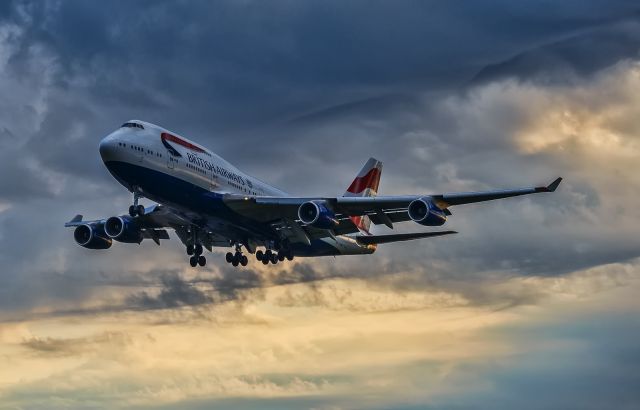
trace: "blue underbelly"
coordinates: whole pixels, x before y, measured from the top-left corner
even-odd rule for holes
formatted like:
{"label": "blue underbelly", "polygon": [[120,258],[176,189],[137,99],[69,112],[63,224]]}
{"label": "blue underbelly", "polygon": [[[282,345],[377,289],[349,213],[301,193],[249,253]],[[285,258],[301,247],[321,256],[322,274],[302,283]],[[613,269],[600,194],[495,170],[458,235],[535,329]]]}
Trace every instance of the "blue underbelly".
{"label": "blue underbelly", "polygon": [[[135,186],[139,187],[147,198],[159,203],[180,208],[220,220],[226,221],[229,225],[238,226],[251,231],[268,239],[274,239],[273,234],[268,226],[237,214],[227,207],[222,200],[222,195],[215,193],[169,174],[142,166],[120,161],[109,161],[104,164],[117,181],[130,190]],[[299,243],[292,244],[291,248],[295,256],[327,256],[341,254],[338,250],[327,242],[315,238],[310,245]],[[237,241],[242,238],[229,238]]]}

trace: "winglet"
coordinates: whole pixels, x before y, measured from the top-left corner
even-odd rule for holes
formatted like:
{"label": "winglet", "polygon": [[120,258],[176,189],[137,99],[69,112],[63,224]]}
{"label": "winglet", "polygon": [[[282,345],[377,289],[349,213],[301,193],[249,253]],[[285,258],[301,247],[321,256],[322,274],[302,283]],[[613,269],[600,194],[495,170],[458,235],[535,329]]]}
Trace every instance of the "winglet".
{"label": "winglet", "polygon": [[554,192],[562,181],[562,178],[560,177],[555,180],[549,185],[547,187],[547,191],[550,192]]}
{"label": "winglet", "polygon": [[562,182],[563,178],[559,177],[547,186],[545,187],[539,187],[535,188],[536,192],[553,192],[557,189],[561,182]]}

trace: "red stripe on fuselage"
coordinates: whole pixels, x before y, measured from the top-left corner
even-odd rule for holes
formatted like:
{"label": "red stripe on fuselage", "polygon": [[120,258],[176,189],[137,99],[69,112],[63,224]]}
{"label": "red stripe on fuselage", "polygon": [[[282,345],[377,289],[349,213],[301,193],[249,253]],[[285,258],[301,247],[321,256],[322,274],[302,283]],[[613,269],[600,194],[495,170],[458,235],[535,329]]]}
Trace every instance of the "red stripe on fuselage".
{"label": "red stripe on fuselage", "polygon": [[178,137],[168,133],[161,133],[161,139],[164,141],[168,141],[173,142],[186,148],[200,153],[204,153],[206,151],[201,148],[194,145]]}
{"label": "red stripe on fuselage", "polygon": [[368,188],[370,188],[377,191],[379,185],[381,174],[380,170],[377,168],[372,168],[367,174],[361,177],[356,177],[347,190],[347,192],[355,194],[361,193],[363,191]]}

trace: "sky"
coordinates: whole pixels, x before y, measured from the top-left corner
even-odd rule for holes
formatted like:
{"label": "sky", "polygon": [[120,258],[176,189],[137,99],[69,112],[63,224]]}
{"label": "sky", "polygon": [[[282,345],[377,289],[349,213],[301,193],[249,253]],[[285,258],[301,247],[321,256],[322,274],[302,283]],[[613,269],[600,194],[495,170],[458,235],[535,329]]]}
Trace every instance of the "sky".
{"label": "sky", "polygon": [[[640,198],[640,7],[636,1],[540,0],[465,2],[421,1],[44,1],[0,1],[0,408],[329,409],[635,409],[640,407]],[[268,267],[254,261],[241,270],[223,263],[225,249],[215,250],[205,268],[192,269],[176,236],[163,244],[115,245],[108,251],[91,251],[77,246],[63,224],[78,213],[98,219],[125,213],[132,199],[102,165],[97,148],[100,139],[131,118],[153,122],[203,144],[243,170],[296,195],[340,195],[370,155],[385,163],[379,194],[423,194],[543,185],[564,176],[557,193],[455,207],[446,227],[459,235],[381,246],[374,255],[305,259]],[[395,232],[423,231],[427,228],[405,222]]]}

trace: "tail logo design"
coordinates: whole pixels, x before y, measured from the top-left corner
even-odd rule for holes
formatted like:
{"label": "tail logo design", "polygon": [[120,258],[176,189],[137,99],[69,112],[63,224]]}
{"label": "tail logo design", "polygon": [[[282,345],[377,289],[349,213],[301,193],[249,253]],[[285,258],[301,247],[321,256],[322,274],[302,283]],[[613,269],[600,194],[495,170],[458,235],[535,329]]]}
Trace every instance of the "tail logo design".
{"label": "tail logo design", "polygon": [[[374,158],[370,158],[347,189],[343,196],[368,197],[376,196],[378,189],[382,171],[382,163]],[[370,218],[367,216],[352,216],[351,219],[358,229],[368,234],[371,222]]]}
{"label": "tail logo design", "polygon": [[[381,169],[376,168],[372,168],[363,176],[357,176],[347,190],[347,193],[352,194],[351,196],[374,196],[376,195],[381,175]],[[369,189],[375,192],[373,195],[360,195],[365,189]],[[350,195],[345,194],[345,196],[350,196]]]}

